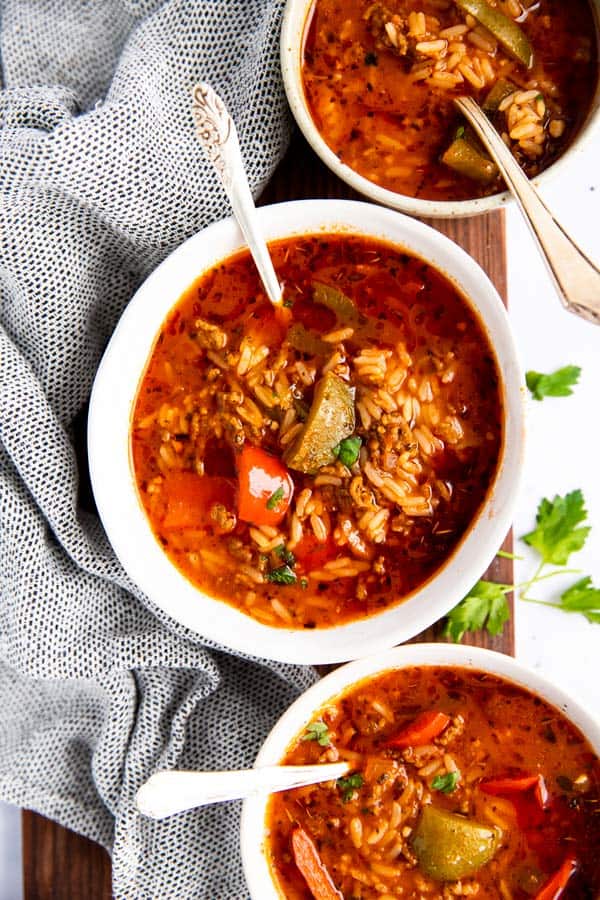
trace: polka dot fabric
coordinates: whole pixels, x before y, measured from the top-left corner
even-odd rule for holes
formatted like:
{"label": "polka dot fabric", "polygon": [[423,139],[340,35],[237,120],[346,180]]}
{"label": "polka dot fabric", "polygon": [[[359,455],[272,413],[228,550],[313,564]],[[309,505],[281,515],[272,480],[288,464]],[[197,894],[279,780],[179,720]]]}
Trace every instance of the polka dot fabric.
{"label": "polka dot fabric", "polygon": [[174,623],[141,595],[118,564],[91,504],[82,465],[85,410],[97,364],[119,316],[138,285],[169,251],[191,234],[229,213],[226,200],[196,141],[190,109],[191,87],[206,80],[223,96],[237,122],[250,181],[255,195],[268,180],[286,145],[289,125],[279,73],[278,41],[283,0],[105,0],[100,4],[77,0],[5,0],[0,27],[3,81],[0,93],[0,704],[0,797],[36,810],[102,843],[112,853],[114,896],[123,900],[236,900],[247,897],[238,851],[239,804],[221,805],[154,823],[137,815],[132,800],[139,785],[158,767],[221,768],[248,766],[278,714],[316,677],[312,670],[234,656]]}

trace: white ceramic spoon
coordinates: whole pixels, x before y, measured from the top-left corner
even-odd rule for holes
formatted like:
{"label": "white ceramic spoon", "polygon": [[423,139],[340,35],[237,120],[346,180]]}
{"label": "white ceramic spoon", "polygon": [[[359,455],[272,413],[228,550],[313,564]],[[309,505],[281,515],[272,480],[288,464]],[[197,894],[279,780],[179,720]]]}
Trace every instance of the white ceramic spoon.
{"label": "white ceramic spoon", "polygon": [[600,324],[600,270],[583,252],[570,237],[548,208],[478,104],[470,97],[455,98],[455,104],[470,123],[495,162],[532,232],[552,276],[561,301],[567,310],[596,324]]}
{"label": "white ceramic spoon", "polygon": [[168,770],[155,773],[138,791],[135,800],[138,810],[145,815],[155,819],[161,819],[183,811],[214,803],[245,798],[259,794],[271,793],[337,779],[348,773],[350,766],[346,761],[341,763],[301,766],[275,766],[244,770],[205,772]]}
{"label": "white ceramic spoon", "polygon": [[249,186],[240,150],[236,127],[221,98],[209,85],[202,83],[194,87],[192,108],[198,137],[207,157],[217,172],[232,206],[232,210],[247,243],[270,301],[277,307],[282,305],[282,291],[265,241],[256,222],[256,209]]}

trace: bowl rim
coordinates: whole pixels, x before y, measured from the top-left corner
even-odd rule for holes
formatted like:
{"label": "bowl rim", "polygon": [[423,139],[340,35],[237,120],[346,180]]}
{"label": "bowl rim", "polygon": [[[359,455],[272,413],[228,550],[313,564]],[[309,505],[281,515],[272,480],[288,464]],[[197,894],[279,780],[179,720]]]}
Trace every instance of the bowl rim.
{"label": "bowl rim", "polygon": [[99,514],[109,539],[126,572],[143,593],[174,620],[207,640],[250,656],[300,664],[344,662],[400,643],[423,631],[458,602],[493,559],[510,526],[522,465],[524,430],[524,396],[523,379],[505,309],[495,289],[482,269],[459,247],[429,226],[393,211],[364,202],[337,200],[305,200],[260,207],[257,220],[268,240],[302,234],[337,231],[377,237],[400,246],[432,263],[459,286],[479,315],[495,352],[502,379],[505,435],[497,471],[485,501],[457,548],[443,566],[410,597],[375,615],[331,628],[306,631],[266,626],[233,607],[196,589],[164,554],[152,532],[137,494],[130,458],[130,419],[140,380],[156,338],[167,315],[185,291],[201,273],[245,245],[243,238],[232,217],[216,223],[182,243],[142,284],[126,308],[114,332],[98,370],[91,395],[88,425],[88,451],[91,480]]}
{"label": "bowl rim", "polygon": [[[434,218],[459,218],[476,215],[502,208],[514,202],[510,192],[506,191],[486,197],[459,201],[442,201],[413,198],[382,187],[369,180],[341,161],[321,136],[308,109],[300,75],[300,55],[306,22],[314,0],[287,0],[283,15],[280,42],[280,61],[285,91],[294,119],[311,147],[330,170],[356,191],[380,204],[413,215]],[[531,181],[536,188],[545,188],[563,171],[566,164],[575,165],[576,159],[589,145],[595,136],[600,133],[600,75],[588,113],[574,139],[556,161]],[[589,0],[595,24],[596,43],[600,55],[600,0]]]}
{"label": "bowl rim", "polygon": [[[284,712],[273,727],[263,743],[254,763],[254,767],[278,764],[293,739],[312,718],[315,712],[360,681],[392,670],[415,666],[450,666],[488,672],[527,689],[555,707],[580,729],[596,753],[600,756],[600,724],[589,711],[568,693],[544,676],[508,655],[487,649],[460,644],[428,643],[417,643],[393,648],[381,654],[363,658],[340,667],[327,675],[303,692]],[[243,870],[252,900],[283,900],[275,885],[264,850],[266,833],[265,818],[269,795],[256,795],[245,800],[243,804],[240,825],[240,842]]]}

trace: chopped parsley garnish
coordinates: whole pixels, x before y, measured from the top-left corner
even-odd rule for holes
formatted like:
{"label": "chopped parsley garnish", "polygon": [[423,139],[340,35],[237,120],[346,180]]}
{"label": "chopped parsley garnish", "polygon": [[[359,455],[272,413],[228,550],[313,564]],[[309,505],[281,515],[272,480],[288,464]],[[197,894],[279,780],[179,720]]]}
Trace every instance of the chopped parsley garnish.
{"label": "chopped parsley garnish", "polygon": [[351,467],[358,459],[362,442],[361,438],[355,435],[341,441],[338,445],[333,448],[333,453],[346,467]]}
{"label": "chopped parsley garnish", "polygon": [[456,788],[460,779],[460,771],[455,771],[440,775],[436,775],[432,781],[431,785],[433,789],[446,794],[452,793]]}
{"label": "chopped parsley garnish", "polygon": [[355,773],[345,778],[343,777],[338,779],[336,783],[341,792],[343,804],[349,802],[352,798],[355,792],[363,786],[364,782],[362,775]]}
{"label": "chopped parsley garnish", "polygon": [[294,300],[291,298],[285,298],[283,302],[283,306],[286,308],[292,308],[294,304]]}
{"label": "chopped parsley garnish", "polygon": [[455,135],[455,139],[459,139],[465,136],[465,127],[461,124],[456,130]]}
{"label": "chopped parsley garnish", "polygon": [[268,581],[271,582],[284,585],[289,585],[294,583],[298,580],[296,575],[289,565],[284,565],[267,572],[265,576]]}
{"label": "chopped parsley garnish", "polygon": [[286,548],[284,544],[282,544],[274,548],[275,554],[287,565],[292,567],[295,565],[296,561],[294,554]]}
{"label": "chopped parsley garnish", "polygon": [[308,580],[305,576],[300,579],[300,587],[305,591],[308,587]]}
{"label": "chopped parsley garnish", "polygon": [[573,386],[577,384],[581,373],[580,367],[570,365],[559,369],[552,373],[546,374],[530,370],[526,374],[526,383],[534,399],[540,401],[547,397],[565,397],[573,394]]}
{"label": "chopped parsley garnish", "polygon": [[303,741],[315,741],[322,747],[330,747],[330,734],[327,725],[322,720],[318,720],[308,725],[305,733],[301,739]]}
{"label": "chopped parsley garnish", "polygon": [[367,52],[364,59],[365,65],[370,66],[378,66],[378,58],[376,53],[372,52]]}
{"label": "chopped parsley garnish", "polygon": [[266,503],[266,508],[269,510],[274,510],[277,506],[284,496],[284,490],[281,486],[275,490],[268,499]]}

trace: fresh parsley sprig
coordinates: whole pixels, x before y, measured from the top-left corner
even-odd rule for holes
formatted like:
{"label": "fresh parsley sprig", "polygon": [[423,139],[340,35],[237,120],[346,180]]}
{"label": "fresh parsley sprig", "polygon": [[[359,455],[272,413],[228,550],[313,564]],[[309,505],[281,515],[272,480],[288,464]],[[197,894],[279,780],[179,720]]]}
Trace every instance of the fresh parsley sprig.
{"label": "fresh parsley sprig", "polygon": [[[545,498],[539,504],[536,517],[536,528],[520,538],[539,554],[539,564],[533,576],[525,582],[514,585],[480,580],[448,615],[443,633],[458,643],[466,632],[484,628],[492,635],[500,634],[510,615],[506,595],[513,590],[518,590],[522,600],[582,614],[592,623],[600,623],[600,589],[594,587],[589,576],[582,578],[563,592],[557,603],[537,600],[528,594],[532,586],[546,579],[561,575],[575,573],[579,574],[579,570],[566,568],[571,555],[582,549],[590,532],[590,527],[582,524],[588,518],[582,491],[577,489],[563,496],[556,495],[551,501]],[[554,567],[551,572],[546,570],[549,566]]]}
{"label": "fresh parsley sprig", "polygon": [[582,370],[576,366],[569,365],[561,368],[552,373],[541,373],[531,370],[526,373],[526,384],[535,400],[541,401],[546,397],[563,397],[573,395],[573,386],[577,384]]}
{"label": "fresh parsley sprig", "polygon": [[491,635],[497,635],[501,633],[510,614],[506,598],[506,594],[513,590],[513,585],[509,585],[480,580],[475,585],[457,606],[452,609],[448,615],[443,634],[449,637],[456,643],[460,642],[466,632],[486,628]]}
{"label": "fresh parsley sprig", "polygon": [[600,589],[593,586],[591,578],[587,575],[565,590],[560,596],[558,603],[538,600],[531,598],[524,598],[531,602],[559,609],[568,613],[579,613],[585,616],[590,623],[600,624]]}
{"label": "fresh parsley sprig", "polygon": [[581,490],[576,490],[562,497],[556,495],[552,501],[545,498],[539,504],[536,519],[536,527],[521,538],[525,543],[537,550],[540,555],[540,569],[546,565],[566,566],[572,553],[583,548],[591,527],[576,528],[587,519],[584,499]]}

